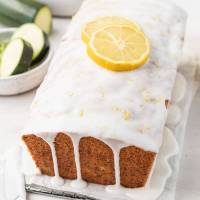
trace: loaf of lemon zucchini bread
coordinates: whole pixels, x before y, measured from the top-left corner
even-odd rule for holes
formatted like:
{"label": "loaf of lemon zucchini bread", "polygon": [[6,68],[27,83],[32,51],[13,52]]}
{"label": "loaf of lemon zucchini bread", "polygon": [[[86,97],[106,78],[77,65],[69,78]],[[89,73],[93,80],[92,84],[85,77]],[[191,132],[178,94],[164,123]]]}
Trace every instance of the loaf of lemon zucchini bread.
{"label": "loaf of lemon zucchini bread", "polygon": [[86,187],[88,182],[110,186],[133,188],[144,187],[150,178],[156,160],[156,156],[162,143],[163,130],[166,123],[167,105],[171,98],[171,94],[182,49],[186,16],[184,12],[171,2],[154,0],[86,0],[72,21],[57,50],[45,79],[38,90],[31,107],[30,119],[22,135],[24,146],[24,151],[28,151],[33,160],[38,173],[54,177],[54,181],[59,184],[63,184],[63,179],[71,179],[71,186]]}

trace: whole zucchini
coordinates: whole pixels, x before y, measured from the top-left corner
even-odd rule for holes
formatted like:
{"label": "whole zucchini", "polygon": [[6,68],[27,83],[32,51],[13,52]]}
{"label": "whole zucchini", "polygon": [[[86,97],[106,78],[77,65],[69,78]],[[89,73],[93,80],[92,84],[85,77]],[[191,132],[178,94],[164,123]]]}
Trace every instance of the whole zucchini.
{"label": "whole zucchini", "polygon": [[0,0],[0,23],[8,25],[12,25],[15,24],[19,26],[20,25],[25,23],[32,22],[38,25],[44,32],[49,33],[51,32],[52,24],[52,16],[50,8],[44,4],[31,0]]}

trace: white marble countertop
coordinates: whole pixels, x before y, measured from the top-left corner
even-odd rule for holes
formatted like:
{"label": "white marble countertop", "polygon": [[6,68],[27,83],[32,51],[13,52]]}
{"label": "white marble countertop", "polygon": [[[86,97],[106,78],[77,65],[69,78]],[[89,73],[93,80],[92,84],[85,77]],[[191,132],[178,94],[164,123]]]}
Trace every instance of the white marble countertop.
{"label": "white marble countertop", "polygon": [[[178,180],[176,196],[176,200],[200,200],[200,169],[200,159],[198,159],[200,155],[200,122],[199,124],[200,118],[200,90],[199,90],[194,100],[191,111],[187,128],[183,153],[181,163],[181,167]],[[19,133],[23,126],[27,118],[30,104],[35,94],[35,90],[26,93],[18,96],[4,97],[0,97],[0,154],[11,147],[19,141]],[[175,0],[180,4],[188,11],[189,15],[186,37],[186,42],[184,52],[184,54],[196,55],[200,55],[200,25],[199,21],[200,17],[200,2],[196,0]],[[69,24],[69,19],[57,19],[54,20],[53,45],[56,48],[57,43],[60,37],[67,28],[68,22]],[[29,195],[28,200],[45,200],[50,198],[48,197],[40,197],[37,195]]]}

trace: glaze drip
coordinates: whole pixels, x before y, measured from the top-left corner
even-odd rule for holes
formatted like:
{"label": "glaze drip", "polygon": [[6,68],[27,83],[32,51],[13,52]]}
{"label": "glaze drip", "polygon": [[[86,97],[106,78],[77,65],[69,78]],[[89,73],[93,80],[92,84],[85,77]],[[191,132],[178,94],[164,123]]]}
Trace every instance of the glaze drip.
{"label": "glaze drip", "polygon": [[54,178],[52,180],[51,184],[54,186],[60,186],[64,184],[64,179],[62,179],[59,175],[59,171],[57,162],[57,158],[55,148],[54,142],[56,134],[55,134],[54,138],[53,136],[48,134],[48,133],[44,134],[40,134],[40,137],[46,142],[47,142],[51,150],[52,157],[53,161],[54,174],[55,174]]}
{"label": "glaze drip", "polygon": [[120,181],[120,152],[121,148],[125,146],[125,144],[117,141],[115,140],[101,140],[105,143],[112,149],[114,156],[114,160],[115,176],[115,185],[110,185],[106,187],[106,190],[109,192],[117,192],[115,191],[119,192],[120,191],[119,188],[121,188]]}
{"label": "glaze drip", "polygon": [[86,182],[82,180],[81,173],[80,165],[79,152],[79,146],[80,136],[76,135],[71,135],[72,143],[73,141],[74,151],[74,155],[76,166],[77,175],[77,179],[73,181],[72,181],[70,185],[75,188],[84,188],[88,185],[87,184]]}

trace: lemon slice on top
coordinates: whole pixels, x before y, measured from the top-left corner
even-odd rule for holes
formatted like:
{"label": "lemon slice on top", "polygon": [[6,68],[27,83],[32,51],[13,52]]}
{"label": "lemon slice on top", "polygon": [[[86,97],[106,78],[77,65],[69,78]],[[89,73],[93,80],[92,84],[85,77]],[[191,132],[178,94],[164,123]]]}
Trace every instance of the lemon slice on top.
{"label": "lemon slice on top", "polygon": [[98,64],[103,67],[110,70],[115,71],[126,71],[135,69],[145,64],[149,57],[150,51],[150,45],[148,40],[144,33],[134,28],[134,26],[128,25],[114,25],[112,26],[108,26],[93,33],[91,37],[87,46],[87,52],[90,58]]}
{"label": "lemon slice on top", "polygon": [[126,18],[119,16],[107,16],[103,17],[99,17],[96,19],[92,21],[87,23],[87,24],[82,27],[82,40],[87,44],[89,41],[93,33],[94,33],[100,29],[104,28],[108,26],[117,25],[129,25],[138,30],[139,31],[141,30],[140,26],[132,21]]}

